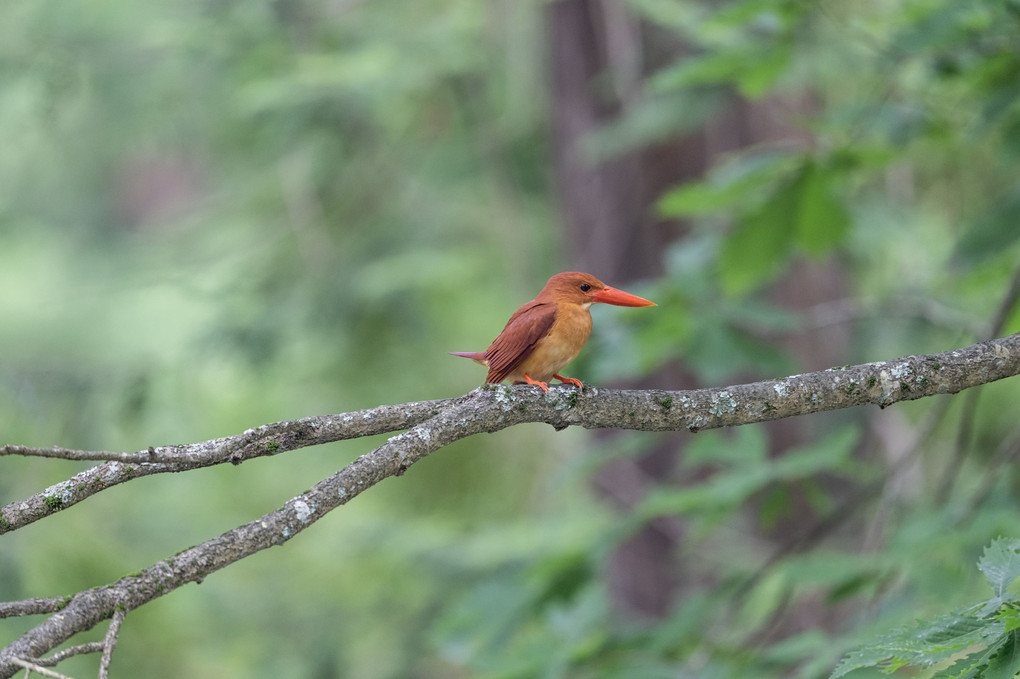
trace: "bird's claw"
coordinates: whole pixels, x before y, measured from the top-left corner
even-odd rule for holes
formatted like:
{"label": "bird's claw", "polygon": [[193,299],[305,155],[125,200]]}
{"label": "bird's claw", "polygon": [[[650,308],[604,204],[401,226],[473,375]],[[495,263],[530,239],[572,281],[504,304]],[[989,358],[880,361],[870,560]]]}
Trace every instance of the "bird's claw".
{"label": "bird's claw", "polygon": [[553,377],[559,380],[563,383],[572,385],[583,391],[584,387],[583,382],[578,379],[574,378],[564,377],[558,374],[554,374]]}
{"label": "bird's claw", "polygon": [[525,374],[522,376],[527,384],[536,385],[540,387],[544,392],[549,392],[549,388],[546,382],[541,381],[532,379],[529,375]]}

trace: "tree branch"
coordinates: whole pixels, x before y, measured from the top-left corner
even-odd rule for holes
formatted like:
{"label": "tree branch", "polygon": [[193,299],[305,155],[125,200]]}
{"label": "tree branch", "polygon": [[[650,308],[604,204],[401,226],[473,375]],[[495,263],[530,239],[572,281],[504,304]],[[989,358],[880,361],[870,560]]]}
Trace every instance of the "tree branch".
{"label": "tree branch", "polygon": [[15,617],[21,616],[43,614],[56,612],[62,609],[66,604],[69,599],[61,597],[53,598],[36,598],[10,602],[0,602],[0,618]]}
{"label": "tree branch", "polygon": [[50,656],[34,660],[34,664],[44,667],[53,667],[68,658],[79,655],[103,652],[106,646],[105,642],[89,642],[64,649]]}
{"label": "tree branch", "polygon": [[[189,454],[206,455],[197,466],[237,461],[336,440],[408,427],[407,431],[394,437],[272,512],[110,584],[76,593],[61,610],[0,651],[0,679],[13,676],[24,659],[36,659],[73,636],[124,610],[131,610],[268,547],[285,543],[326,514],[387,477],[398,476],[418,460],[456,440],[482,432],[492,432],[526,422],[545,422],[555,427],[616,428],[655,431],[687,429],[691,431],[760,422],[866,404],[886,407],[896,402],[949,393],[1020,374],[1020,333],[952,351],[826,370],[736,386],[685,391],[585,389],[582,393],[571,387],[556,387],[547,393],[530,386],[485,386],[456,399],[389,406],[358,412],[270,424],[234,436],[203,443],[158,449],[156,453],[169,456],[159,463],[139,462],[137,467],[195,468]],[[2,522],[24,521],[19,513],[8,514],[13,503],[2,508]],[[10,454],[19,448],[4,447]]]}
{"label": "tree branch", "polygon": [[109,668],[112,658],[112,654],[116,646],[120,627],[126,615],[126,610],[123,608],[118,608],[113,615],[102,645],[102,652],[98,679],[108,679],[109,673]]}
{"label": "tree branch", "polygon": [[68,676],[48,669],[37,663],[33,663],[20,658],[14,658],[10,661],[19,668],[25,668],[27,677],[32,670],[43,676],[50,677],[54,679],[74,679]]}
{"label": "tree branch", "polygon": [[238,435],[185,445],[151,447],[147,450],[133,453],[76,450],[60,448],[37,448],[15,445],[0,445],[0,455],[19,455],[74,460],[109,460],[106,464],[98,465],[79,473],[28,498],[0,507],[0,534],[14,530],[74,505],[106,489],[135,478],[161,473],[186,471],[229,462],[235,465],[252,458],[273,455],[304,447],[402,430],[426,420],[442,410],[463,401],[467,396],[455,398],[390,405],[334,415],[318,416],[263,425]]}

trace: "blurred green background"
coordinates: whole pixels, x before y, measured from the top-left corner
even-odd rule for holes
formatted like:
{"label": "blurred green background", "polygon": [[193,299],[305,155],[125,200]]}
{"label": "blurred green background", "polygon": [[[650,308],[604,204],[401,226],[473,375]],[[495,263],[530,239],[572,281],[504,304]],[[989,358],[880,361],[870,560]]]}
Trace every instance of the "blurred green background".
{"label": "blurred green background", "polygon": [[[482,382],[484,370],[445,352],[483,349],[512,312],[558,270],[583,269],[660,304],[655,310],[595,309],[596,334],[569,374],[599,384],[680,388],[726,383],[947,349],[1020,329],[1016,304],[1004,304],[1020,255],[1020,3],[1013,0],[866,0],[861,2],[625,0],[323,0],[142,2],[9,0],[0,14],[0,443],[128,451],[229,435],[266,422],[465,393]],[[976,556],[997,535],[1017,535],[1017,385],[1012,379],[970,394],[694,436],[595,433],[524,426],[452,445],[338,510],[282,548],[262,553],[129,614],[114,658],[113,677],[579,677],[821,677],[872,632],[982,597]],[[0,597],[58,596],[103,584],[274,509],[379,442],[361,440],[289,453],[232,467],[142,478],[0,539]],[[83,468],[68,462],[4,458],[0,504],[27,497]],[[90,677],[97,660],[83,657],[60,665],[62,673]],[[35,619],[0,620],[4,644],[22,634]]]}

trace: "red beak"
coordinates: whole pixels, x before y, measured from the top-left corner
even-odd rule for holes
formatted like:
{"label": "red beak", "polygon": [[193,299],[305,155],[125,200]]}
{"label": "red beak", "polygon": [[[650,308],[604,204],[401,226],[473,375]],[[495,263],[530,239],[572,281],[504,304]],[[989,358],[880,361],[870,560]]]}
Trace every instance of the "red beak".
{"label": "red beak", "polygon": [[640,307],[655,306],[655,303],[624,291],[610,287],[607,287],[591,293],[590,297],[596,302],[629,307]]}

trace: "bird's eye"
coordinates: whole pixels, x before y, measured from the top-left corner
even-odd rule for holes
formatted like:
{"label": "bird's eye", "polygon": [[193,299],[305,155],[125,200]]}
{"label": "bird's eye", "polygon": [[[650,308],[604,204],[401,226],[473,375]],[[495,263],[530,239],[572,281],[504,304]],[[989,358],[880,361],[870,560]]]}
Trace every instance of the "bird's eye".
{"label": "bird's eye", "polygon": [[587,292],[591,289],[590,285],[586,283],[582,283],[581,285],[580,283],[580,288],[583,292]]}

